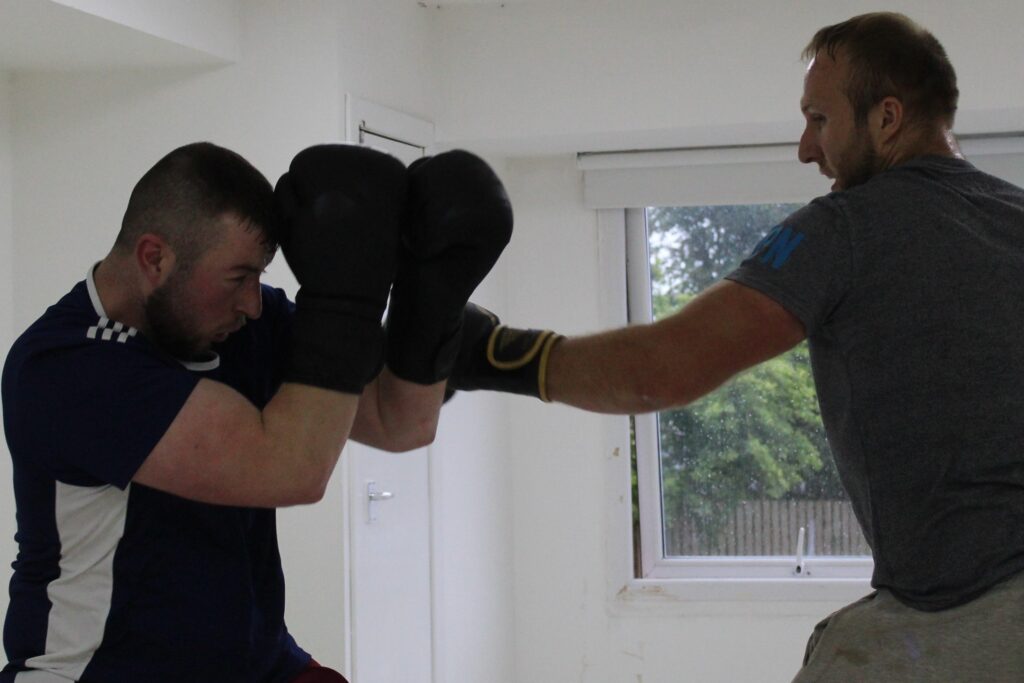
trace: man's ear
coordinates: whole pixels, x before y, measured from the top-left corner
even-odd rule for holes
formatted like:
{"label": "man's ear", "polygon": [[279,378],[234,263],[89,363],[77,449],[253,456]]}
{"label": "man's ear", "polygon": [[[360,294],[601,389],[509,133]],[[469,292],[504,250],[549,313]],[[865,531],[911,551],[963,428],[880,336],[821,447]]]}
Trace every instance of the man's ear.
{"label": "man's ear", "polygon": [[883,148],[892,145],[905,126],[904,116],[905,112],[902,102],[894,96],[886,96],[873,108],[869,119],[873,136],[878,147]]}
{"label": "man's ear", "polygon": [[147,285],[150,292],[164,283],[175,265],[175,255],[173,250],[167,242],[159,236],[151,233],[145,233],[137,240],[135,248],[135,258],[140,274]]}

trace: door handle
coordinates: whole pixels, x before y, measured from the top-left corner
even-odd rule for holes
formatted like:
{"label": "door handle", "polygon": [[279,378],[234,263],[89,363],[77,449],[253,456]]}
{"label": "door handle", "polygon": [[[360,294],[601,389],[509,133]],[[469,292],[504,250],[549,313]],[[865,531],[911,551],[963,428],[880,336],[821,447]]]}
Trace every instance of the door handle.
{"label": "door handle", "polygon": [[381,502],[389,500],[395,495],[389,491],[381,491],[375,481],[367,481],[367,510],[368,524],[377,520],[378,515],[375,503]]}

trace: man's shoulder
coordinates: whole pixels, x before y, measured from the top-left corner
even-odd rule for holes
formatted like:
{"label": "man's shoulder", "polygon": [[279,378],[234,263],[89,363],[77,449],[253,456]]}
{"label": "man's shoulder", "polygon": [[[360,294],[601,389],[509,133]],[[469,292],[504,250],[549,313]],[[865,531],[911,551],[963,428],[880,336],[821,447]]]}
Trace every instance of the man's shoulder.
{"label": "man's shoulder", "polygon": [[137,335],[137,331],[131,327],[110,319],[97,311],[92,302],[85,281],[78,283],[65,295],[50,307],[23,332],[11,348],[39,351],[94,341],[111,341],[115,343],[124,343]]}
{"label": "man's shoulder", "polygon": [[4,365],[4,389],[23,371],[34,377],[45,376],[51,373],[80,372],[85,362],[102,366],[131,364],[131,359],[140,357],[138,353],[123,353],[128,349],[144,351],[147,357],[153,355],[136,329],[108,318],[95,308],[85,282],[79,282],[64,296],[50,307],[21,334],[11,346]]}
{"label": "man's shoulder", "polygon": [[916,158],[880,173],[864,184],[830,195],[844,211],[862,217],[900,217],[908,214],[917,215],[928,214],[941,216],[960,210],[966,203],[973,204],[990,202],[995,199],[1024,207],[1024,190],[1003,179],[979,169],[965,159],[958,157],[925,156]]}
{"label": "man's shoulder", "polygon": [[977,191],[983,191],[988,188],[1005,187],[1020,189],[1005,180],[980,169],[963,157],[951,156],[926,155],[911,159],[880,174],[856,190],[863,188],[865,194],[876,192],[903,192],[917,188],[923,191],[953,186],[964,186]]}
{"label": "man's shoulder", "polygon": [[19,351],[43,350],[67,344],[78,338],[85,338],[90,328],[99,325],[101,316],[97,315],[91,305],[85,283],[81,281],[55,303],[47,308],[44,313],[25,329],[12,346],[12,352]]}

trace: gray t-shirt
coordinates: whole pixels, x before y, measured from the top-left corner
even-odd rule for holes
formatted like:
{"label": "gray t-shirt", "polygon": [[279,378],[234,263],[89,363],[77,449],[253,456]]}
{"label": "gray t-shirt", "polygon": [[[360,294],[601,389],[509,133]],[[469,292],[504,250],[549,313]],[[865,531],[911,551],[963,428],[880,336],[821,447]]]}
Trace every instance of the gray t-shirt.
{"label": "gray t-shirt", "polygon": [[979,171],[964,160],[924,156],[882,173],[863,185],[816,199],[772,230],[729,278],[767,294],[797,316],[805,325],[823,421],[840,475],[875,557],[873,586],[889,588],[906,604],[924,610],[939,610],[971,600],[992,585],[1024,569],[1024,190]]}

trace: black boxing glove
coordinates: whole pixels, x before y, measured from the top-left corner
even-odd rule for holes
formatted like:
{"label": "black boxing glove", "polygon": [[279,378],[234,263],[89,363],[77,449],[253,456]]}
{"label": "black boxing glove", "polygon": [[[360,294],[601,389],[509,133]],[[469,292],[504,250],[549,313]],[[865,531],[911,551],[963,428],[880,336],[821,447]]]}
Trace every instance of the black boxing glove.
{"label": "black boxing glove", "polygon": [[275,199],[283,222],[279,240],[284,256],[300,284],[292,326],[290,353],[283,380],[357,394],[382,369],[384,341],[381,321],[396,268],[397,251],[407,192],[406,167],[394,157],[368,148],[341,144],[311,146],[297,154],[275,188]]}
{"label": "black boxing glove", "polygon": [[519,329],[503,326],[493,312],[469,302],[465,308],[460,347],[446,390],[489,390],[533,396],[546,402],[550,400],[547,393],[547,367],[551,349],[564,337],[549,330]]}
{"label": "black boxing glove", "polygon": [[387,365],[396,376],[424,385],[432,384],[448,377],[458,351],[463,310],[469,297],[494,264],[511,237],[512,227],[512,209],[501,181],[482,159],[466,151],[456,150],[418,160],[409,167],[409,194],[408,217],[403,233],[401,253],[387,318]]}

